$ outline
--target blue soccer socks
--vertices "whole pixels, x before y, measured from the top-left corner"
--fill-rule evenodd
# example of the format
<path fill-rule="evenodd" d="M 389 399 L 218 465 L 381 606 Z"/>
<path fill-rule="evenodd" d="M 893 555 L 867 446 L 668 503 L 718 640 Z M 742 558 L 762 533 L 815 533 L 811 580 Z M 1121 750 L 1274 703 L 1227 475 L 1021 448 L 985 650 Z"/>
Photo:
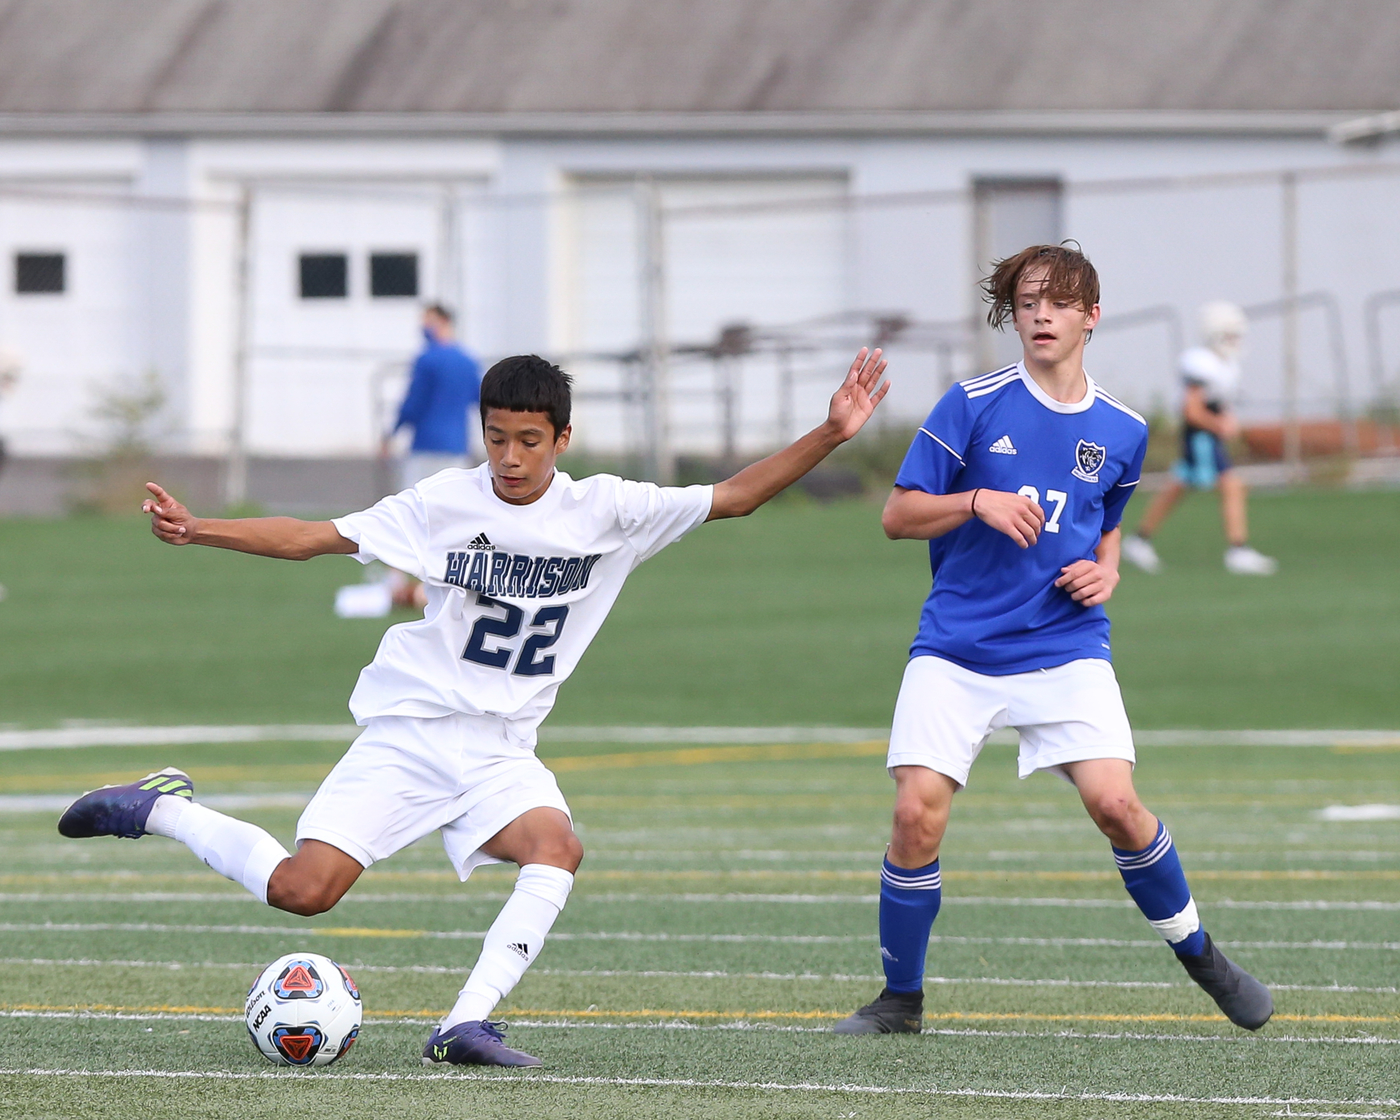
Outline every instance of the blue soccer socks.
<path fill-rule="evenodd" d="M 1128 851 L 1113 846 L 1112 851 L 1127 890 L 1149 922 L 1178 955 L 1195 956 L 1205 952 L 1206 939 L 1201 927 L 1196 907 L 1170 834 L 1160 820 L 1157 834 L 1152 843 L 1140 851 Z"/>
<path fill-rule="evenodd" d="M 941 902 L 941 875 L 938 861 L 917 869 L 898 868 L 885 859 L 882 866 L 879 911 L 880 944 L 887 989 L 892 992 L 921 992 L 929 936 Z"/>

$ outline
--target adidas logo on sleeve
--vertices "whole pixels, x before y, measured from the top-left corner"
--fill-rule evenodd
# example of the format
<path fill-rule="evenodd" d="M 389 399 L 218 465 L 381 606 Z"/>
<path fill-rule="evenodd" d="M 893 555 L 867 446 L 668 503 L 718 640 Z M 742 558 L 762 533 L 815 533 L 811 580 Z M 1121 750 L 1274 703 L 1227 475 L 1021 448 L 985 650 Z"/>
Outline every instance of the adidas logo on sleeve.
<path fill-rule="evenodd" d="M 988 450 L 993 453 L 1015 455 L 1018 453 L 1009 436 L 1010 435 L 1004 435 L 990 446 Z"/>

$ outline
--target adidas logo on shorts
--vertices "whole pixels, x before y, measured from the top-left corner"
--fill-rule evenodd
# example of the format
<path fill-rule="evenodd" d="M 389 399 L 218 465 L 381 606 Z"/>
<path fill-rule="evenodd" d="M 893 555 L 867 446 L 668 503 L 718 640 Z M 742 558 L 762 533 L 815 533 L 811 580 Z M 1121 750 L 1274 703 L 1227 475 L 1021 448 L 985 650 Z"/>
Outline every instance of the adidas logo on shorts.
<path fill-rule="evenodd" d="M 524 960 L 529 961 L 530 956 L 527 944 L 523 943 L 509 943 L 507 947 L 521 956 Z"/>
<path fill-rule="evenodd" d="M 496 546 L 489 540 L 483 532 L 479 534 L 466 546 L 468 550 L 494 551 Z"/>
<path fill-rule="evenodd" d="M 988 450 L 993 453 L 997 453 L 1015 455 L 1018 453 L 1009 436 L 1005 435 L 990 445 Z"/>

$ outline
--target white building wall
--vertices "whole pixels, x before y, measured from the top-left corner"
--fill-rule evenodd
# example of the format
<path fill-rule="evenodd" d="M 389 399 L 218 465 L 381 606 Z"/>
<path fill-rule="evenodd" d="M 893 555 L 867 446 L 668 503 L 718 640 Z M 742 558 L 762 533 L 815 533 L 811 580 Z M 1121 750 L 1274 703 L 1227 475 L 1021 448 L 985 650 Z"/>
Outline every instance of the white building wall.
<path fill-rule="evenodd" d="M 635 178 L 654 176 L 667 207 L 794 200 L 792 209 L 673 214 L 666 220 L 667 326 L 672 342 L 707 343 L 729 321 L 776 326 L 844 311 L 902 313 L 924 323 L 967 323 L 978 313 L 968 188 L 976 177 L 1053 177 L 1064 181 L 1064 230 L 1093 257 L 1103 276 L 1105 323 L 1088 350 L 1093 374 L 1141 408 L 1172 400 L 1175 338 L 1192 339 L 1195 307 L 1212 298 L 1259 304 L 1281 296 L 1280 192 L 1276 184 L 1180 185 L 1181 176 L 1387 162 L 1389 150 L 1345 151 L 1313 138 L 1068 136 L 546 139 L 542 138 L 0 139 L 0 343 L 23 355 L 23 380 L 0 406 L 0 429 L 15 452 L 69 452 L 92 440 L 90 383 L 157 370 L 170 392 L 165 439 L 172 448 L 221 453 L 233 427 L 238 341 L 238 203 L 245 184 L 252 190 L 246 444 L 254 454 L 370 454 L 378 438 L 374 386 L 389 400 L 399 389 L 386 372 L 417 349 L 417 300 L 372 300 L 365 291 L 368 252 L 396 248 L 419 253 L 421 294 L 459 306 L 465 342 L 485 358 L 526 350 L 563 354 L 634 349 L 643 343 Z M 1400 176 L 1321 180 L 1300 185 L 1300 290 L 1331 293 L 1340 311 L 1353 400 L 1371 393 L 1361 318 L 1366 295 L 1400 286 Z M 976 372 L 974 352 L 964 345 L 942 352 L 895 342 L 890 422 L 921 416 L 950 377 Z M 596 396 L 624 385 L 617 362 L 577 360 L 582 446 L 615 450 L 636 439 L 636 413 Z M 679 449 L 715 451 L 720 441 L 712 362 L 677 359 L 674 432 Z M 778 370 L 772 356 L 740 360 L 741 448 L 754 451 L 778 439 Z M 841 330 L 813 331 L 828 342 L 793 359 L 797 427 L 815 422 L 848 357 Z M 1246 362 L 1246 414 L 1278 416 L 1283 396 L 1278 318 L 1258 320 Z M 1332 411 L 1339 390 L 1324 309 L 1303 313 L 1301 384 L 1304 412 Z M 346 300 L 312 304 L 295 293 L 296 254 L 321 248 L 347 252 L 352 284 Z M 70 284 L 63 296 L 15 296 L 12 253 L 45 246 L 67 252 Z M 193 207 L 92 205 L 17 195 L 19 190 L 60 195 L 83 190 L 196 200 Z M 1113 316 L 1160 307 L 1161 317 L 1115 331 Z M 1400 360 L 1400 308 L 1382 333 Z M 1139 180 L 1112 190 L 1092 185 L 1107 180 Z"/>

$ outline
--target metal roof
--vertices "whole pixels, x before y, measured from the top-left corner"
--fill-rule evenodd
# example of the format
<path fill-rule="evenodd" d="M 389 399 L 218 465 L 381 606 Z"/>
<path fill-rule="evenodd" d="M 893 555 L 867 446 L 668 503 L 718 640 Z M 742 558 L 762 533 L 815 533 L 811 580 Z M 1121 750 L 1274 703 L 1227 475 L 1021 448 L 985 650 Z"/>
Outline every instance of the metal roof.
<path fill-rule="evenodd" d="M 610 0 L 0 0 L 0 115 L 167 116 L 191 122 L 225 115 L 312 114 L 441 114 L 473 120 L 597 121 L 714 115 L 714 119 L 785 119 L 952 122 L 964 118 L 1033 120 L 1043 114 L 1122 122 L 1164 113 L 1180 122 L 1261 114 L 1297 122 L 1318 114 L 1373 112 L 1400 106 L 1400 10 L 1391 0 Z"/>

